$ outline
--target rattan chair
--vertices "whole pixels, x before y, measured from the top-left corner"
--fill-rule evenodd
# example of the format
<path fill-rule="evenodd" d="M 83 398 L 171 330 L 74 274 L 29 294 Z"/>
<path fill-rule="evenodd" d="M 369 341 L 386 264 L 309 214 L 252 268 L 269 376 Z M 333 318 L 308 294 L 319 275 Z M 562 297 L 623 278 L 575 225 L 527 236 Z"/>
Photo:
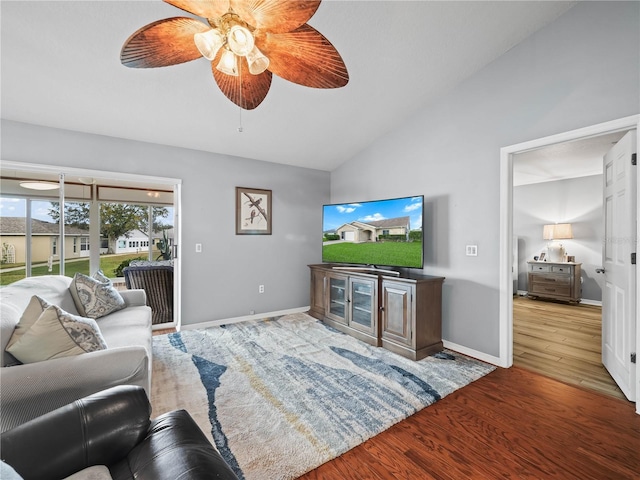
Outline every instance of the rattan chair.
<path fill-rule="evenodd" d="M 173 322 L 173 266 L 163 265 L 146 265 L 144 266 L 129 266 L 123 269 L 124 276 L 127 289 L 142 289 L 146 292 L 147 304 L 152 310 L 152 322 L 154 325 Z"/>

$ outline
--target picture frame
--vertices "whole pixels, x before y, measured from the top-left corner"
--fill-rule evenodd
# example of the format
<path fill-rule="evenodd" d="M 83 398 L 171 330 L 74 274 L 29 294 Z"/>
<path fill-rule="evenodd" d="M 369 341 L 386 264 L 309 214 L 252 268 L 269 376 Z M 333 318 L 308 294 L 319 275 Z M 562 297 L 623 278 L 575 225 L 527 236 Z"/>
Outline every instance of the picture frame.
<path fill-rule="evenodd" d="M 272 190 L 241 187 L 236 187 L 236 235 L 272 235 Z"/>
<path fill-rule="evenodd" d="M 542 252 L 539 257 L 539 258 L 538 262 L 539 261 L 541 262 L 546 261 L 545 258 L 546 255 L 545 252 Z"/>

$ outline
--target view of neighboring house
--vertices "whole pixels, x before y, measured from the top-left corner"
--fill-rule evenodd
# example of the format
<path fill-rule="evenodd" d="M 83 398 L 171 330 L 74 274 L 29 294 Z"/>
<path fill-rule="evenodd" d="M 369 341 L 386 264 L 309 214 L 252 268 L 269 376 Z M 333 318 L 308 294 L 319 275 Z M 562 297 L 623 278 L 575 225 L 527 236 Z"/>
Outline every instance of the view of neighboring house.
<path fill-rule="evenodd" d="M 336 234 L 338 234 L 342 240 L 355 243 L 379 241 L 382 236 L 393 235 L 404 235 L 407 241 L 409 240 L 410 222 L 410 216 L 367 222 L 355 221 L 345 224 L 336 229 Z"/>
<path fill-rule="evenodd" d="M 136 253 L 148 251 L 149 245 L 149 238 L 147 234 L 141 231 L 136 229 L 118 238 L 116 242 L 116 249 L 114 253 L 118 254 L 123 253 Z M 156 245 L 163 237 L 162 231 L 160 232 L 155 232 L 152 234 L 151 245 Z M 169 244 L 173 244 L 173 229 L 166 229 L 169 240 Z M 106 253 L 106 248 L 101 250 L 101 253 Z"/>
<path fill-rule="evenodd" d="M 2 263 L 26 263 L 26 219 L 22 217 L 0 217 L 0 243 L 2 247 Z M 33 263 L 40 263 L 47 262 L 50 258 L 59 259 L 59 226 L 55 223 L 32 219 L 31 227 L 32 241 L 31 254 Z M 78 227 L 66 226 L 65 231 L 65 259 L 70 259 L 89 256 L 89 231 Z"/>
<path fill-rule="evenodd" d="M 0 244 L 2 248 L 2 263 L 10 264 L 17 263 L 26 263 L 26 219 L 22 217 L 0 217 Z M 32 259 L 32 263 L 46 263 L 51 257 L 54 261 L 59 259 L 59 227 L 57 223 L 48 222 L 32 218 Z M 90 256 L 89 230 L 67 225 L 65 229 L 65 260 Z M 128 235 L 119 237 L 116 243 L 116 254 L 148 252 L 149 247 L 149 240 L 148 235 L 139 230 L 132 230 Z M 107 238 L 102 238 L 100 248 L 100 254 L 107 254 L 108 246 Z M 163 237 L 162 232 L 155 232 L 152 236 L 152 245 L 156 245 Z M 173 244 L 173 229 L 166 229 L 170 244 Z"/>

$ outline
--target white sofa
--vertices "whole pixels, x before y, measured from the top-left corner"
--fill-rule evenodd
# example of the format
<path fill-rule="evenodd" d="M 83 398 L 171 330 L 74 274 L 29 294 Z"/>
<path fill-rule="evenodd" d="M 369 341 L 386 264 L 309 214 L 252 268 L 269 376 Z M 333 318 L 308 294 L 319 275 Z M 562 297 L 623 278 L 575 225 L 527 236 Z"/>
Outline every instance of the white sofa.
<path fill-rule="evenodd" d="M 114 386 L 128 384 L 141 386 L 150 395 L 152 359 L 151 309 L 146 304 L 146 296 L 143 290 L 120 291 L 127 307 L 95 320 L 108 347 L 103 350 L 26 364 L 15 364 L 16 360 L 5 350 L 16 326 L 34 294 L 72 314 L 79 315 L 69 289 L 72 281 L 70 277 L 49 275 L 24 279 L 0 289 L 0 342 L 2 349 L 0 372 L 0 433 L 83 397 Z"/>

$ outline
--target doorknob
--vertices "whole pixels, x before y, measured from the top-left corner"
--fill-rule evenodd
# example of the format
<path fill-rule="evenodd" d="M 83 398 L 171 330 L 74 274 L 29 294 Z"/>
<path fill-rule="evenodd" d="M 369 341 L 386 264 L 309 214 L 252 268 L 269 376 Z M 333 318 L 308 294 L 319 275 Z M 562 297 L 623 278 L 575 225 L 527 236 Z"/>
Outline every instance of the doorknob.
<path fill-rule="evenodd" d="M 594 271 L 596 271 L 596 273 L 605 273 L 605 268 L 598 268 Z"/>

